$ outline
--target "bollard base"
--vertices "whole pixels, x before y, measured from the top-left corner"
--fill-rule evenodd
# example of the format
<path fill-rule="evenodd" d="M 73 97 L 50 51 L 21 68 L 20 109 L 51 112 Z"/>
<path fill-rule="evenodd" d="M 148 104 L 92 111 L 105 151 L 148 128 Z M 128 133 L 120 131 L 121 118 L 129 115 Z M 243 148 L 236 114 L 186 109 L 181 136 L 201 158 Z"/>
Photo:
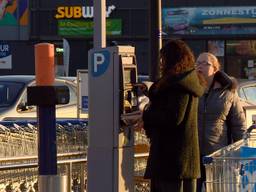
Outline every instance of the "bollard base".
<path fill-rule="evenodd" d="M 39 191 L 40 192 L 68 192 L 68 180 L 66 175 L 61 176 L 59 175 L 39 175 L 38 187 Z"/>

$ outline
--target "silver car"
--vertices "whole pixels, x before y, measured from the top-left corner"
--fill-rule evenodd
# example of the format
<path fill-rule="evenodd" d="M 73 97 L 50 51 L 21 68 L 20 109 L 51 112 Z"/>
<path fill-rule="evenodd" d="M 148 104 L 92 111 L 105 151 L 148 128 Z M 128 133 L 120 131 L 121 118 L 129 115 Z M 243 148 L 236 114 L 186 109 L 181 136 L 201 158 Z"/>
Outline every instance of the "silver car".
<path fill-rule="evenodd" d="M 0 121 L 3 120 L 9 121 L 10 120 L 33 119 L 36 118 L 36 106 L 27 106 L 27 87 L 35 85 L 35 76 L 29 75 L 8 75 L 6 76 L 0 76 Z M 61 77 L 55 79 L 55 85 L 65 85 L 69 88 L 70 98 L 70 103 L 63 105 L 56 105 L 56 118 L 76 118 L 78 114 L 77 113 L 77 94 L 76 77 Z"/>
<path fill-rule="evenodd" d="M 245 103 L 244 105 L 256 105 L 256 80 L 239 80 L 239 83 L 238 94 L 242 101 L 246 102 Z"/>

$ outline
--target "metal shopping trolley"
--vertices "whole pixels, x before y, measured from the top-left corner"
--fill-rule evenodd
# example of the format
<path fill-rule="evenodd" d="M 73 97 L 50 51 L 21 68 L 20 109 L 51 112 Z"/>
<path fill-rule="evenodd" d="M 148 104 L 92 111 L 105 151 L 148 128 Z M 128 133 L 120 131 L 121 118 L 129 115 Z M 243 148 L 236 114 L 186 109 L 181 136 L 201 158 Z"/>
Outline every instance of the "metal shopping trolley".
<path fill-rule="evenodd" d="M 252 125 L 248 130 L 246 134 L 243 139 L 225 147 L 203 158 L 203 162 L 205 167 L 206 173 L 205 191 L 208 192 L 256 192 L 256 135 L 255 131 L 256 129 L 256 125 Z"/>

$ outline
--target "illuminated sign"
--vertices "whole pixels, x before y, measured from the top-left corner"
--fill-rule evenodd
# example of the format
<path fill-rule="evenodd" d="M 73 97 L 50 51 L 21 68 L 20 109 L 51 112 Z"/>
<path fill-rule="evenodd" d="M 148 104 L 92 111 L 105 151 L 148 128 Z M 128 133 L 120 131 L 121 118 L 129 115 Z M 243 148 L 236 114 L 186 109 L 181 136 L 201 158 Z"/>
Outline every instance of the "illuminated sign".
<path fill-rule="evenodd" d="M 93 21 L 89 21 L 73 19 L 59 19 L 58 22 L 58 35 L 65 36 L 92 36 L 93 34 Z M 109 35 L 121 35 L 122 31 L 122 23 L 121 19 L 107 19 L 106 22 L 106 34 Z"/>
<path fill-rule="evenodd" d="M 12 55 L 10 45 L 8 43 L 1 41 L 0 44 L 0 69 L 12 69 Z"/>
<path fill-rule="evenodd" d="M 56 19 L 60 19 L 67 18 L 67 19 L 74 18 L 93 18 L 94 13 L 94 9 L 93 6 L 61 6 L 57 8 L 57 13 L 55 16 Z M 113 5 L 109 6 L 107 6 L 106 11 L 106 17 L 109 17 L 113 10 L 115 10 L 116 7 Z"/>
<path fill-rule="evenodd" d="M 64 49 L 62 48 L 57 47 L 56 49 L 55 49 L 57 53 L 63 53 L 64 51 Z"/>

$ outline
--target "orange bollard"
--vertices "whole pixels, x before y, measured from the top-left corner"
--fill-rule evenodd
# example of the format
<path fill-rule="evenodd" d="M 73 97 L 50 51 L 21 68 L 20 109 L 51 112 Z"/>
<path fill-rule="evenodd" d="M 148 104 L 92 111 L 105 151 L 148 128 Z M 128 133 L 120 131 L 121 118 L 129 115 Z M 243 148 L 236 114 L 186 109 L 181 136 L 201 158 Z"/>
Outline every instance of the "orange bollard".
<path fill-rule="evenodd" d="M 55 74 L 54 55 L 54 45 L 49 43 L 40 43 L 35 45 L 35 65 L 36 85 L 39 86 L 50 86 L 54 84 Z"/>
<path fill-rule="evenodd" d="M 43 188 L 38 191 L 47 191 L 50 182 L 46 183 L 44 177 L 47 174 L 49 178 L 56 175 L 57 175 L 57 157 L 56 134 L 56 117 L 55 104 L 47 104 L 45 105 L 37 105 L 37 111 L 38 133 L 38 144 L 39 148 L 38 153 L 38 161 L 39 185 Z M 35 65 L 36 85 L 37 89 L 52 91 L 54 88 L 55 73 L 54 58 L 54 45 L 49 43 L 40 43 L 35 45 Z M 54 98 L 50 98 L 47 100 L 56 99 Z M 55 98 L 54 94 L 51 96 Z M 46 98 L 40 98 L 43 100 Z"/>

